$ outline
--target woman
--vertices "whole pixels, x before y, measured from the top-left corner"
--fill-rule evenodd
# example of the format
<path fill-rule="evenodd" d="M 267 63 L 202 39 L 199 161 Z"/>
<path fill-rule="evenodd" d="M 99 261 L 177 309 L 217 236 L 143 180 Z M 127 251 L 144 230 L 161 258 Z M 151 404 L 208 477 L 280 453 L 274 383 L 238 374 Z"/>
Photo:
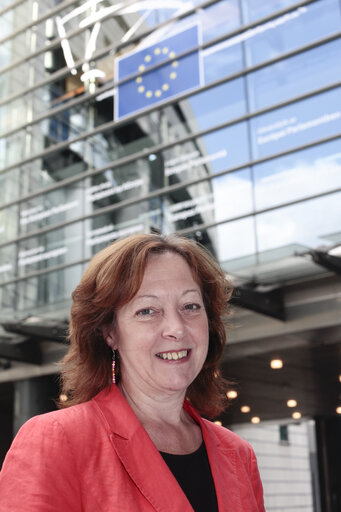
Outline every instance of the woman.
<path fill-rule="evenodd" d="M 117 242 L 100 252 L 93 258 L 73 295 L 70 326 L 70 348 L 62 363 L 63 394 L 68 396 L 64 409 L 32 418 L 21 428 L 5 460 L 0 480 L 0 511 L 51 512 L 137 512 L 141 511 L 178 512 L 264 512 L 261 483 L 254 454 L 250 446 L 230 431 L 201 418 L 199 414 L 212 418 L 220 414 L 226 405 L 226 383 L 219 375 L 218 362 L 225 346 L 225 329 L 223 321 L 231 289 L 222 271 L 207 252 L 192 241 L 174 236 L 138 235 Z"/>

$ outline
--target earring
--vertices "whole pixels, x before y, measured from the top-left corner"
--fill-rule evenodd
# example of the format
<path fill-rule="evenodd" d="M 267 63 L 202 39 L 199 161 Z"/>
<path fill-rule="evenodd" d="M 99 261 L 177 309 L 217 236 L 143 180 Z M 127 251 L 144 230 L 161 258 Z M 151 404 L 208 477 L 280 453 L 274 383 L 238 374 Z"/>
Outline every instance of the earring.
<path fill-rule="evenodd" d="M 115 384 L 116 384 L 116 376 L 115 372 L 116 360 L 116 355 L 115 350 L 113 350 L 112 359 L 112 383 Z"/>

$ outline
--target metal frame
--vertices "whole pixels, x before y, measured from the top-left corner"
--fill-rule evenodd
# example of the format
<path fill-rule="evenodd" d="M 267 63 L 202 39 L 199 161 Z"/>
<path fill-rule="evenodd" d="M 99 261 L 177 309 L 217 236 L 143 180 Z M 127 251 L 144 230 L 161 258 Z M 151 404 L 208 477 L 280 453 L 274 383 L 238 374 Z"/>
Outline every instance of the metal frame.
<path fill-rule="evenodd" d="M 341 192 L 341 188 L 309 196 L 293 201 L 284 203 L 274 206 L 234 217 L 212 223 L 199 224 L 182 230 L 177 230 L 177 234 L 185 236 L 189 235 L 198 231 L 206 230 L 224 224 L 269 212 L 311 200 Z M 9 285 L 52 272 L 61 270 L 89 262 L 92 258 L 84 258 L 71 263 L 63 264 L 45 269 L 0 283 L 0 287 Z M 37 236 L 51 230 L 51 229 L 44 229 L 38 232 L 31 233 L 8 243 L 1 244 L 0 249 L 5 246 L 35 236 Z M 75 221 L 70 221 L 56 226 L 52 229 L 57 229 L 73 224 Z M 93 217 L 96 215 L 90 214 L 89 215 L 76 220 L 77 223 Z M 115 209 L 119 209 L 116 204 L 116 208 L 107 207 L 106 211 L 110 211 Z M 145 198 L 139 198 L 136 203 L 145 200 Z M 99 212 L 103 214 L 103 209 Z"/>
<path fill-rule="evenodd" d="M 341 82 L 337 82 L 326 86 L 306 93 L 268 107 L 251 112 L 215 126 L 197 132 L 191 133 L 174 141 L 162 143 L 113 161 L 100 168 L 86 171 L 60 181 L 59 182 L 33 193 L 27 194 L 0 206 L 0 210 L 4 209 L 27 200 L 82 180 L 90 176 L 96 175 L 108 169 L 115 168 L 145 157 L 152 153 L 156 153 L 183 143 L 244 121 L 248 120 L 275 110 L 326 92 L 341 87 Z M 38 157 L 35 154 L 32 160 L 44 157 L 49 154 L 65 149 L 74 142 L 78 142 L 84 139 L 82 135 L 64 143 L 57 144 L 40 153 Z M 19 164 L 14 164 L 0 171 L 0 175 L 18 166 L 24 165 L 32 159 L 21 160 Z M 100 130 L 98 128 L 86 134 L 90 137 L 100 133 L 104 133 L 108 128 Z M 114 124 L 110 122 L 110 126 L 121 126 L 124 122 Z M 101 126 L 101 127 L 109 125 L 107 124 Z M 270 157 L 275 159 L 275 156 Z"/>
<path fill-rule="evenodd" d="M 140 197 L 123 201 L 94 211 L 84 216 L 62 223 L 57 223 L 52 226 L 48 226 L 39 230 L 24 234 L 9 241 L 4 242 L 0 244 L 0 248 L 13 244 L 19 241 L 23 240 L 79 222 L 108 212 L 113 211 L 157 197 L 161 196 L 179 189 L 205 181 L 209 181 L 217 177 L 239 170 L 275 159 L 293 153 L 328 142 L 339 139 L 341 134 L 337 135 L 309 143 L 305 145 L 296 147 L 289 150 L 267 156 L 261 159 L 250 161 L 242 165 L 207 176 L 187 181 L 161 188 Z M 270 208 L 261 210 L 223 221 L 214 223 L 216 225 L 232 220 L 248 217 L 255 214 L 262 213 L 312 199 L 339 192 L 341 189 L 337 188 L 326 192 L 304 197 L 295 201 L 276 205 Z M 181 233 L 185 233 L 187 230 L 181 230 Z"/>
<path fill-rule="evenodd" d="M 286 320 L 283 288 L 277 288 L 269 291 L 263 292 L 260 291 L 251 287 L 244 286 L 235 288 L 230 303 L 236 306 L 253 311 L 260 314 L 282 321 Z"/>
<path fill-rule="evenodd" d="M 155 27 L 144 32 L 136 38 L 133 38 L 126 42 L 118 45 L 108 45 L 105 49 L 101 50 L 109 53 L 112 49 L 120 50 L 125 47 L 148 35 L 157 29 L 192 14 L 199 9 L 202 9 L 220 1 L 221 0 L 209 0 L 178 16 L 174 16 L 159 24 Z M 55 38 L 44 47 L 42 47 L 35 51 L 1 69 L 0 70 L 0 75 L 26 62 L 31 59 L 56 47 L 61 44 L 62 38 Z M 57 9 L 53 9 L 37 20 L 31 22 L 20 28 L 15 32 L 7 36 L 0 40 L 0 45 L 23 32 L 56 14 L 62 10 L 59 5 Z M 66 33 L 67 38 L 72 38 L 89 29 L 95 22 L 83 28 L 79 28 Z M 113 17 L 111 13 L 100 19 L 104 21 Z M 62 71 L 69 73 L 70 71 L 66 65 L 65 67 L 58 71 L 56 74 Z M 127 6 L 136 2 L 136 0 L 125 1 Z M 79 67 L 85 60 L 79 60 L 75 67 Z M 73 0 L 70 2 L 65 2 L 70 5 L 76 2 Z M 54 74 L 50 77 L 49 81 L 53 81 Z M 314 2 L 319 0 L 307 0 L 307 2 Z"/>
<path fill-rule="evenodd" d="M 236 36 L 245 31 L 284 15 L 301 7 L 317 2 L 318 0 L 304 0 L 285 9 L 283 9 L 246 25 L 241 26 L 236 29 L 210 41 L 204 44 L 182 53 L 181 56 L 187 55 L 195 51 L 203 49 L 218 43 L 228 38 Z M 96 60 L 102 58 L 111 53 L 113 55 L 118 51 L 131 44 L 135 43 L 161 27 L 190 15 L 197 10 L 208 6 L 218 2 L 220 0 L 212 0 L 202 4 L 191 10 L 179 16 L 171 18 L 151 29 L 125 43 L 121 43 L 118 45 L 113 44 L 108 46 L 94 54 L 92 60 Z M 35 84 L 30 87 L 15 93 L 7 97 L 6 100 L 0 101 L 0 106 L 8 103 L 38 88 L 48 84 L 69 74 L 70 70 L 66 66 L 53 74 L 49 78 Z M 8 65 L 0 70 L 0 75 L 24 63 L 40 54 L 50 50 L 61 43 L 61 39 L 59 37 L 47 45 L 26 57 Z M 115 86 L 133 78 L 144 73 L 137 73 L 131 75 L 120 82 L 115 83 Z M 78 29 L 68 34 L 71 38 L 86 29 Z M 80 67 L 85 61 L 82 59 L 75 63 L 75 68 Z M 152 67 L 148 68 L 148 72 L 152 69 L 159 67 L 164 64 L 165 60 L 163 64 L 159 64 Z M 99 90 L 96 94 L 100 94 Z"/>
<path fill-rule="evenodd" d="M 337 82 L 310 92 L 233 119 L 229 121 L 199 132 L 189 134 L 175 141 L 158 145 L 109 163 L 101 168 L 84 172 L 41 190 L 27 195 L 1 206 L 2 210 L 30 199 L 64 187 L 100 173 L 107 169 L 121 166 L 133 161 L 161 151 L 235 124 L 336 88 L 341 86 L 341 82 Z M 186 181 L 160 189 L 140 197 L 120 202 L 114 205 L 99 209 L 87 215 L 63 223 L 55 224 L 0 244 L 0 248 L 14 244 L 26 239 L 35 237 L 99 215 L 145 201 L 200 182 L 209 181 L 219 176 L 258 164 L 331 141 L 340 138 L 341 134 L 329 137 L 245 163 L 212 175 Z M 115 127 L 120 126 L 160 109 L 159 105 L 146 110 L 140 115 L 127 116 L 124 120 L 117 122 L 112 121 L 67 141 L 53 146 L 44 151 L 3 169 L 0 173 L 5 173 L 12 169 L 61 150 L 68 147 L 73 143 L 80 141 Z M 341 32 L 332 35 L 296 49 L 264 62 L 238 72 L 211 83 L 198 90 L 194 94 L 200 93 L 235 79 L 336 39 L 340 38 Z M 225 223 L 256 215 L 313 199 L 340 192 L 341 188 L 313 195 L 267 208 L 213 223 L 200 225 L 180 230 L 180 234 L 190 234 L 199 229 L 207 229 Z M 250 24 L 241 26 L 236 30 L 208 42 L 199 48 L 205 48 L 266 22 L 306 5 L 316 2 L 318 0 L 308 0 L 303 2 L 299 2 Z M 88 94 L 83 97 L 69 102 L 62 107 L 58 107 L 19 127 L 5 133 L 6 136 L 33 125 L 55 114 L 81 104 L 111 88 L 111 83 L 110 87 L 100 88 L 95 95 Z M 88 262 L 88 258 L 71 263 L 52 267 L 4 282 L 0 286 L 4 286 L 59 270 Z M 212 0 L 202 4 L 178 17 L 172 18 L 157 26 L 158 28 L 190 14 L 201 8 L 217 3 L 218 0 Z M 168 101 L 162 104 L 163 108 L 193 95 L 192 91 L 177 98 Z M 58 6 L 60 10 L 75 2 L 66 2 Z M 135 39 L 138 40 L 148 35 L 145 33 Z M 52 10 L 41 19 L 50 17 Z M 42 83 L 34 85 L 34 89 L 40 87 Z M 38 19 L 30 25 L 37 25 Z M 30 92 L 33 88 L 28 88 L 25 93 Z M 46 51 L 50 48 L 46 47 L 40 51 Z M 192 49 L 184 54 L 192 53 Z M 55 79 L 50 77 L 49 83 Z M 148 32 L 155 31 L 155 27 Z M 68 68 L 64 68 L 68 74 Z M 132 78 L 128 77 L 125 81 Z"/>

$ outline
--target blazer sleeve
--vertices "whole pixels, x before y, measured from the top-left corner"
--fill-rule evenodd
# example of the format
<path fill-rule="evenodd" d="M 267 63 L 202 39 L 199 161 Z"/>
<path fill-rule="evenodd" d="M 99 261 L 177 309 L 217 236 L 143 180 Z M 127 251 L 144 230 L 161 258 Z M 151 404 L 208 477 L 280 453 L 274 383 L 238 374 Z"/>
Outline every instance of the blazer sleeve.
<path fill-rule="evenodd" d="M 254 451 L 250 446 L 251 453 L 250 466 L 250 473 L 251 481 L 255 498 L 257 503 L 258 508 L 258 512 L 265 512 L 264 503 L 263 492 L 263 488 L 260 476 L 256 457 Z"/>
<path fill-rule="evenodd" d="M 81 512 L 81 495 L 77 476 L 76 457 L 62 427 L 55 418 L 44 415 L 30 419 L 19 431 L 5 459 L 0 476 L 0 512 L 55 512 L 59 511 Z"/>

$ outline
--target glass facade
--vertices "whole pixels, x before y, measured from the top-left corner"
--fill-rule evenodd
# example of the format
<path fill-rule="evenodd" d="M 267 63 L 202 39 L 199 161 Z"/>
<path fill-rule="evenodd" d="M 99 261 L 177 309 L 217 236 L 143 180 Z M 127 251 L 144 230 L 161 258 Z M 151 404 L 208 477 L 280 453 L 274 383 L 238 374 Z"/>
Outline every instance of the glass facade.
<path fill-rule="evenodd" d="M 296 2 L 286 1 L 223 0 L 208 2 L 165 2 L 157 9 L 150 9 L 147 2 L 125 5 L 114 2 L 38 2 L 1 2 L 0 109 L 0 290 L 2 318 L 67 299 L 76 279 L 90 256 L 110 242 L 134 232 L 179 232 L 201 241 L 216 255 L 226 271 L 248 278 L 273 281 L 322 272 L 322 268 L 304 265 L 296 254 L 309 248 L 330 247 L 340 242 L 341 129 L 340 44 L 341 14 L 339 0 Z"/>
<path fill-rule="evenodd" d="M 326 266 L 314 263 L 307 252 L 316 250 L 339 257 L 341 236 L 341 0 L 204 0 L 158 2 L 103 0 L 75 1 L 0 0 L 0 324 L 16 319 L 38 318 L 67 321 L 71 295 L 92 255 L 115 240 L 136 233 L 179 233 L 203 243 L 214 255 L 239 289 L 292 291 L 286 304 L 287 322 L 263 316 L 255 306 L 237 308 L 237 334 L 232 330 L 229 337 L 233 369 L 240 365 L 246 372 L 238 374 L 250 385 L 252 415 L 270 387 L 273 395 L 265 407 L 278 414 L 279 394 L 291 391 L 290 382 L 310 394 L 303 416 L 314 417 L 311 395 L 319 401 L 319 413 L 336 393 L 336 376 L 328 368 L 338 359 L 332 351 L 328 365 L 321 350 L 318 356 L 293 354 L 288 375 L 277 387 L 266 357 L 276 348 L 285 363 L 294 342 L 308 348 L 341 339 L 332 329 L 341 328 L 337 270 L 331 275 Z M 284 503 L 264 457 L 270 453 L 265 443 L 259 450 L 268 509 L 312 510 L 312 488 L 319 484 L 309 482 L 306 499 L 300 490 Z M 221 371 L 236 378 L 224 358 Z M 8 370 L 0 353 L 0 378 Z M 14 369 L 12 381 L 28 378 Z M 256 372 L 262 355 L 262 382 Z M 323 399 L 321 388 L 323 382 L 330 386 Z M 324 367 L 326 379 L 316 374 Z M 278 478 L 292 488 L 282 473 Z M 305 373 L 309 360 L 314 371 Z M 303 381 L 292 378 L 300 372 Z"/>

